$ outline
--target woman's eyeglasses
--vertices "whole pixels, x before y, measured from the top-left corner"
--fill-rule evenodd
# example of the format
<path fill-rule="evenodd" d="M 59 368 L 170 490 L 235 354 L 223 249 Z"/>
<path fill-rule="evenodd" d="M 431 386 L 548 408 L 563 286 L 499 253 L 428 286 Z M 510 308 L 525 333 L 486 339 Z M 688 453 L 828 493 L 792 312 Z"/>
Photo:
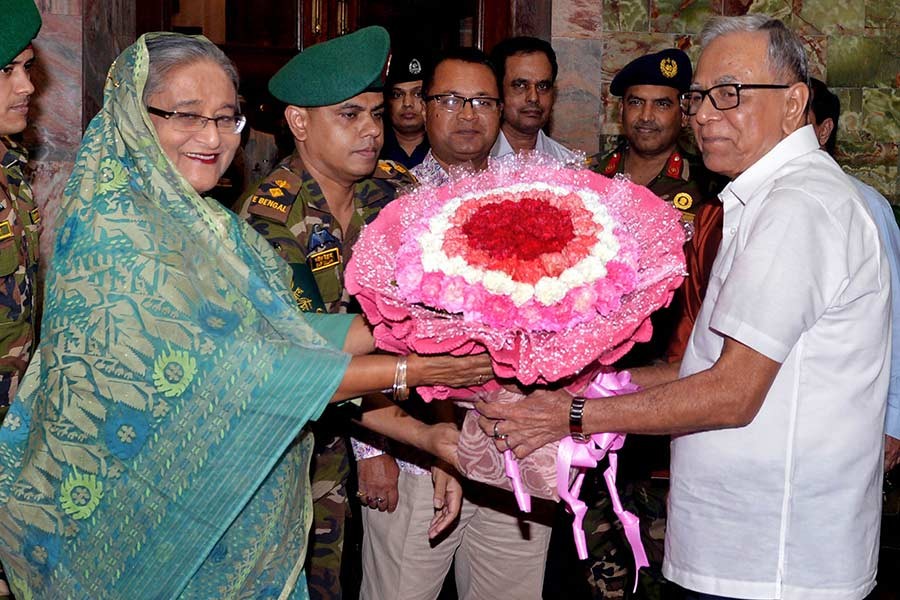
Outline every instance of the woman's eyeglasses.
<path fill-rule="evenodd" d="M 195 133 L 204 130 L 208 122 L 212 121 L 221 133 L 240 134 L 246 123 L 246 117 L 242 115 L 226 115 L 215 117 L 209 117 L 197 114 L 177 111 L 168 111 L 154 107 L 147 106 L 148 113 L 161 117 L 169 121 L 175 129 L 182 132 Z"/>

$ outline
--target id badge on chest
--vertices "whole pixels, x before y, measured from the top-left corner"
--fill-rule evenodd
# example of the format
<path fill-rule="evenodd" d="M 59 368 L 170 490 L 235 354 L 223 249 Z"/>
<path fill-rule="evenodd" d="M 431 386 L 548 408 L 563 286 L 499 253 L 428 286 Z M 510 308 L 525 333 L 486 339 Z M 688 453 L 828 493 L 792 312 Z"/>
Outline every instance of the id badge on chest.
<path fill-rule="evenodd" d="M 342 264 L 341 243 L 328 229 L 318 223 L 309 238 L 307 246 L 307 264 L 315 279 L 322 298 L 326 303 L 334 302 L 340 299 L 342 286 L 340 277 Z"/>

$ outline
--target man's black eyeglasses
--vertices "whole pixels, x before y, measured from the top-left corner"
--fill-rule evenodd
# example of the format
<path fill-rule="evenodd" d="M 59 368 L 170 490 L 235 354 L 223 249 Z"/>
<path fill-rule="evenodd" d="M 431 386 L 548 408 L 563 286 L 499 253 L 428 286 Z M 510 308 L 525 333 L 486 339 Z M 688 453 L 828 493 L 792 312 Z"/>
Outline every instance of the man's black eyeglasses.
<path fill-rule="evenodd" d="M 695 115 L 701 107 L 704 98 L 708 96 L 714 108 L 722 111 L 737 108 L 740 103 L 740 91 L 751 89 L 786 89 L 792 86 L 785 84 L 755 84 L 727 83 L 714 86 L 704 90 L 693 90 L 680 94 L 680 106 L 682 111 L 689 116 Z"/>

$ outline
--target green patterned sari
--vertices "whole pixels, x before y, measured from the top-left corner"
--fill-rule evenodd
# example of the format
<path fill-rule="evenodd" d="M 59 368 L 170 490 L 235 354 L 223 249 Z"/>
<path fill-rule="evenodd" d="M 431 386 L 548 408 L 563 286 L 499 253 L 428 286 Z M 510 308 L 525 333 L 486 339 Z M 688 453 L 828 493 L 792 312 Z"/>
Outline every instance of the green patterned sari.
<path fill-rule="evenodd" d="M 306 598 L 302 567 L 310 518 L 308 468 L 311 440 L 302 427 L 320 414 L 337 387 L 350 359 L 340 351 L 350 317 L 301 315 L 289 290 L 290 272 L 264 239 L 228 210 L 194 192 L 163 153 L 141 100 L 149 64 L 143 37 L 121 55 L 110 69 L 103 110 L 90 123 L 65 193 L 47 285 L 40 346 L 0 432 L 0 555 L 17 598 L 139 599 L 148 598 Z"/>

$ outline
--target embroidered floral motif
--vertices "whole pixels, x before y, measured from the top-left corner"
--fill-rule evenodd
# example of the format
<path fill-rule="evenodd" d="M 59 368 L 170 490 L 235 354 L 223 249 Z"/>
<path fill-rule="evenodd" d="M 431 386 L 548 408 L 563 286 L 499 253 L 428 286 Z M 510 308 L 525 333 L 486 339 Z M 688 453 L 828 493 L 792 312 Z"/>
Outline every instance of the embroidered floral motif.
<path fill-rule="evenodd" d="M 58 563 L 60 554 L 61 542 L 58 536 L 44 532 L 33 527 L 29 527 L 24 539 L 23 552 L 25 559 L 35 566 L 37 570 L 46 575 L 52 571 Z"/>
<path fill-rule="evenodd" d="M 67 252 L 76 238 L 80 224 L 80 220 L 77 214 L 73 214 L 72 216 L 68 217 L 56 237 L 55 248 L 55 254 L 61 255 Z"/>
<path fill-rule="evenodd" d="M 231 334 L 240 324 L 240 316 L 217 305 L 206 301 L 200 308 L 198 316 L 201 327 L 207 332 L 217 336 L 222 336 Z"/>
<path fill-rule="evenodd" d="M 153 378 L 156 389 L 166 397 L 181 396 L 191 383 L 197 371 L 196 360 L 186 351 L 174 351 L 169 349 L 158 356 L 154 364 Z"/>
<path fill-rule="evenodd" d="M 27 438 L 29 433 L 31 418 L 27 407 L 20 403 L 13 402 L 10 407 L 8 412 L 2 424 L 2 428 L 6 431 L 4 438 L 11 444 L 18 444 L 24 442 Z"/>
<path fill-rule="evenodd" d="M 74 519 L 79 520 L 88 518 L 99 505 L 103 495 L 103 486 L 102 481 L 92 474 L 81 474 L 74 467 L 72 472 L 63 482 L 60 489 L 60 503 L 64 511 Z"/>
<path fill-rule="evenodd" d="M 128 184 L 128 174 L 122 164 L 117 160 L 113 158 L 104 158 L 100 163 L 99 171 L 98 175 L 99 183 L 97 187 L 97 191 L 102 194 L 107 192 L 120 190 Z"/>
<path fill-rule="evenodd" d="M 251 273 L 248 279 L 249 294 L 251 299 L 257 304 L 262 312 L 267 313 L 280 312 L 284 305 L 279 297 L 256 275 Z"/>
<path fill-rule="evenodd" d="M 111 453 L 118 458 L 125 460 L 132 458 L 138 453 L 148 439 L 150 431 L 148 416 L 145 412 L 122 406 L 107 419 L 104 428 L 105 440 Z"/>

